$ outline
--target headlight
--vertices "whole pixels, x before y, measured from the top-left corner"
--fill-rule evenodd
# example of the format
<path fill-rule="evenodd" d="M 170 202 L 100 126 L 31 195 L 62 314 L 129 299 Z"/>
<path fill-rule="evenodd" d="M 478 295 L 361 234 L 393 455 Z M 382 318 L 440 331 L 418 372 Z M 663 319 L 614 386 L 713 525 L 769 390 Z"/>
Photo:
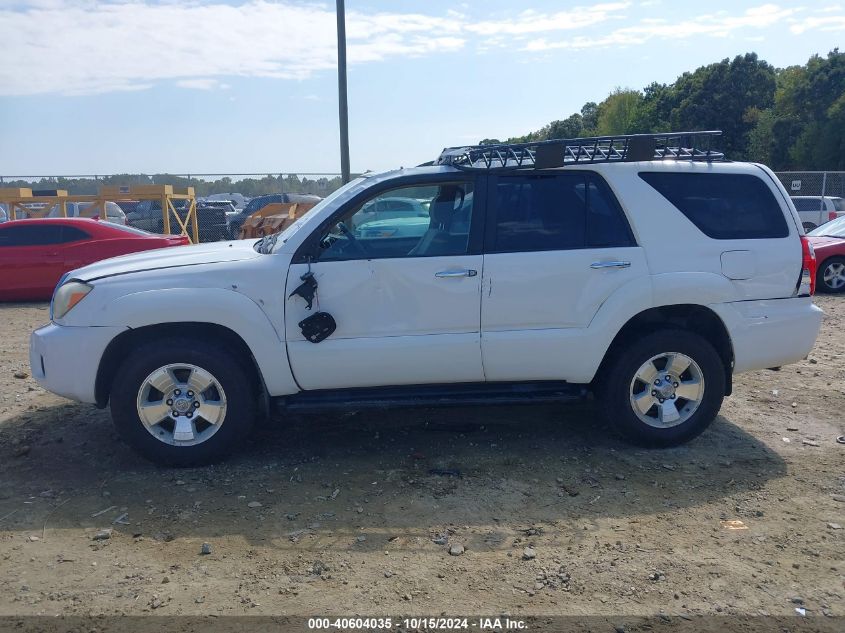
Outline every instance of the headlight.
<path fill-rule="evenodd" d="M 51 319 L 61 319 L 93 289 L 93 286 L 80 281 L 70 281 L 59 286 L 54 295 L 51 305 Z"/>

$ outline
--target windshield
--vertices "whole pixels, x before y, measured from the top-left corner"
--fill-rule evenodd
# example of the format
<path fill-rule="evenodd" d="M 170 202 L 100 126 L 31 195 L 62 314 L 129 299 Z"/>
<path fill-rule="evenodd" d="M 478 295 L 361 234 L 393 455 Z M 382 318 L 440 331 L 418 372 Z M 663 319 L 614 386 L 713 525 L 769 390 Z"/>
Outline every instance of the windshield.
<path fill-rule="evenodd" d="M 807 235 L 812 236 L 828 236 L 832 237 L 845 238 L 845 215 L 836 219 L 826 223 L 810 231 Z"/>
<path fill-rule="evenodd" d="M 362 177 L 354 180 L 341 187 L 322 200 L 297 220 L 281 233 L 263 238 L 257 243 L 255 247 L 257 251 L 275 252 L 283 244 L 294 235 L 308 218 L 313 215 L 322 211 L 327 205 L 331 204 L 342 195 L 364 182 L 367 179 Z M 265 240 L 270 240 L 272 237 L 272 242 L 265 248 Z"/>

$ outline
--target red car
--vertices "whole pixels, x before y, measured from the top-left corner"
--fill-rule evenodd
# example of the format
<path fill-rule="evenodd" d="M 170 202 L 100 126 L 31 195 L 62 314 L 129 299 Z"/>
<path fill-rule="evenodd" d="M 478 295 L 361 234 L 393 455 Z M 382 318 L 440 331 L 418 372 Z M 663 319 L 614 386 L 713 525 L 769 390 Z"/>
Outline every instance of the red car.
<path fill-rule="evenodd" d="M 108 258 L 141 251 L 188 244 L 187 236 L 156 235 L 127 226 L 81 218 L 15 220 L 0 224 L 0 301 L 49 300 L 61 276 L 68 271 Z"/>
<path fill-rule="evenodd" d="M 818 263 L 817 286 L 820 291 L 832 293 L 840 293 L 845 292 L 845 215 L 826 223 L 814 229 L 807 234 L 816 254 L 816 259 Z"/>

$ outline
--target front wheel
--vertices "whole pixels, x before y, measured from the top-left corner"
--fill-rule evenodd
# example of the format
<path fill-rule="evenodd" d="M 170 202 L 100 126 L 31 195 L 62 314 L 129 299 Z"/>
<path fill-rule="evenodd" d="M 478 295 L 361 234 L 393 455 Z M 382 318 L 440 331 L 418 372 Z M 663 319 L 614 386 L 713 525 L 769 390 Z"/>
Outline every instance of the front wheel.
<path fill-rule="evenodd" d="M 638 340 L 631 343 L 613 358 L 599 395 L 605 417 L 624 436 L 635 443 L 652 446 L 674 446 L 690 440 L 705 430 L 718 414 L 725 392 L 725 370 L 719 355 L 709 342 L 697 335 L 683 330 L 667 330 L 644 335 Z"/>
<path fill-rule="evenodd" d="M 845 257 L 832 257 L 822 263 L 819 268 L 817 277 L 819 285 L 819 289 L 829 293 L 840 293 L 845 292 Z"/>
<path fill-rule="evenodd" d="M 226 456 L 251 430 L 255 416 L 256 388 L 243 361 L 228 351 L 197 341 L 181 339 L 168 339 L 149 343 L 138 348 L 130 355 L 117 372 L 111 394 L 111 408 L 114 424 L 125 441 L 146 458 L 157 463 L 173 466 L 196 466 L 215 462 Z"/>

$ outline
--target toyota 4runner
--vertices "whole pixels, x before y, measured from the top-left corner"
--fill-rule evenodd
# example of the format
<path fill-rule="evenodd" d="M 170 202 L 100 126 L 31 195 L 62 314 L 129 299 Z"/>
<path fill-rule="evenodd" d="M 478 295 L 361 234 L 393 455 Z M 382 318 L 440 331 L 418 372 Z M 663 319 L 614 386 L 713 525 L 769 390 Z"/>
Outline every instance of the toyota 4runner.
<path fill-rule="evenodd" d="M 360 177 L 333 193 L 282 233 L 261 239 L 198 245 L 115 258 L 71 272 L 62 279 L 51 303 L 51 322 L 31 336 L 31 372 L 46 389 L 72 399 L 110 408 L 119 433 L 138 451 L 154 461 L 176 465 L 202 464 L 224 457 L 266 413 L 312 408 L 565 401 L 593 394 L 599 412 L 625 436 L 641 444 L 669 446 L 694 438 L 714 420 L 736 373 L 794 363 L 810 353 L 823 316 L 812 300 L 817 266 L 791 199 L 772 172 L 762 165 L 730 162 L 709 147 L 718 133 L 700 132 L 554 141 L 530 144 L 451 148 L 427 165 Z M 367 213 L 381 200 L 405 199 L 427 223 L 425 230 L 407 231 L 395 220 L 362 232 Z"/>

